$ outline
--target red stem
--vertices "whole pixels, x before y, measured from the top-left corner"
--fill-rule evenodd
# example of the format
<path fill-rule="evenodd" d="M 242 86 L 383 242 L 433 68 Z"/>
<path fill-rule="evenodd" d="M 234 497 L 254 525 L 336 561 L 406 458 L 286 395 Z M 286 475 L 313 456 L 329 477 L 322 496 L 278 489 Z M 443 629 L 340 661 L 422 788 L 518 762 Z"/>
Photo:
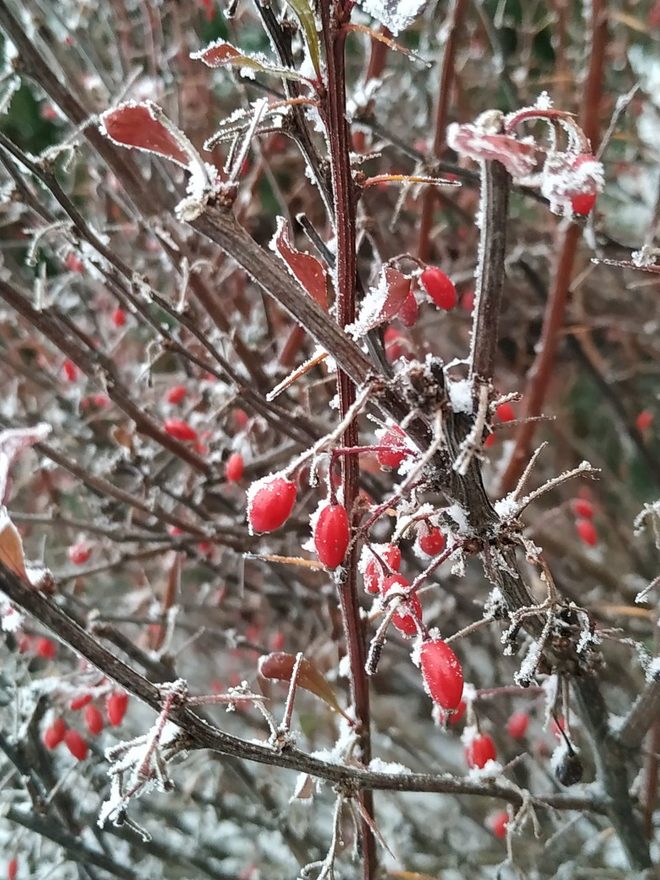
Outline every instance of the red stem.
<path fill-rule="evenodd" d="M 352 1 L 336 0 L 331 11 L 329 2 L 320 4 L 327 73 L 327 93 L 322 103 L 324 119 L 329 139 L 333 189 L 336 238 L 336 265 L 335 269 L 338 321 L 342 328 L 355 320 L 356 310 L 356 194 L 350 163 L 350 137 L 346 113 L 345 62 L 344 55 L 346 32 L 343 26 L 348 23 Z M 360 740 L 363 764 L 368 765 L 370 761 L 370 726 L 368 681 L 365 671 L 366 653 L 365 634 L 360 616 L 357 581 L 357 547 L 353 545 L 346 560 L 346 576 L 338 585 L 342 619 L 349 659 L 351 692 Z M 373 831 L 373 794 L 365 789 L 359 795 L 366 817 L 362 824 L 364 879 L 373 880 L 376 873 L 376 852 Z M 354 456 L 344 456 L 342 460 L 344 503 L 356 526 L 354 510 L 359 487 L 358 459 Z M 343 370 L 338 369 L 337 380 L 341 419 L 345 416 L 356 399 L 355 384 Z M 359 446 L 357 423 L 353 421 L 342 436 L 342 445 L 349 448 Z"/>

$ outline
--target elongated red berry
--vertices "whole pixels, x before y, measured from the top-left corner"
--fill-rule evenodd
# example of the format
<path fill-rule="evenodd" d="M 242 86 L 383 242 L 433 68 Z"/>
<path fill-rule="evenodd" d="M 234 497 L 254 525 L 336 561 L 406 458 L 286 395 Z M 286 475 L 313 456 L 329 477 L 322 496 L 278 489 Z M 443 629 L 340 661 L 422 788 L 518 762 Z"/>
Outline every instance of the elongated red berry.
<path fill-rule="evenodd" d="M 348 514 L 343 504 L 327 504 L 320 512 L 314 525 L 313 541 L 319 561 L 325 566 L 332 569 L 337 568 L 344 561 L 350 538 L 350 528 Z"/>
<path fill-rule="evenodd" d="M 112 323 L 117 327 L 123 327 L 126 323 L 127 318 L 126 313 L 122 308 L 118 308 L 113 311 L 112 316 Z"/>
<path fill-rule="evenodd" d="M 51 750 L 57 747 L 62 741 L 67 731 L 67 726 L 65 722 L 62 718 L 57 718 L 43 731 L 42 738 L 43 743 L 47 749 Z"/>
<path fill-rule="evenodd" d="M 16 858 L 12 858 L 7 865 L 7 880 L 16 880 L 18 871 L 18 863 Z"/>
<path fill-rule="evenodd" d="M 496 752 L 495 745 L 491 737 L 487 734 L 479 734 L 472 739 L 465 751 L 467 763 L 470 768 L 483 768 L 489 760 L 496 760 Z"/>
<path fill-rule="evenodd" d="M 387 430 L 378 442 L 380 448 L 377 454 L 378 463 L 383 467 L 393 469 L 397 469 L 408 455 L 410 455 L 412 450 L 407 446 L 405 433 L 398 425 L 394 425 L 387 429 Z"/>
<path fill-rule="evenodd" d="M 167 402 L 173 405 L 177 405 L 183 402 L 187 394 L 187 388 L 183 385 L 173 385 L 166 393 L 165 398 Z"/>
<path fill-rule="evenodd" d="M 510 716 L 507 722 L 506 728 L 509 735 L 514 739 L 522 739 L 526 734 L 529 724 L 529 715 L 523 711 L 517 711 Z"/>
<path fill-rule="evenodd" d="M 577 517 L 584 519 L 592 519 L 594 515 L 594 509 L 593 505 L 589 500 L 581 498 L 575 498 L 572 503 L 573 510 Z"/>
<path fill-rule="evenodd" d="M 654 414 L 649 410 L 642 410 L 637 416 L 635 422 L 637 429 L 642 432 L 647 431 L 652 425 L 654 418 Z"/>
<path fill-rule="evenodd" d="M 576 531 L 581 541 L 589 546 L 594 546 L 598 543 L 598 538 L 596 530 L 592 522 L 587 519 L 578 519 L 576 523 Z"/>
<path fill-rule="evenodd" d="M 69 359 L 64 361 L 62 366 L 62 370 L 67 381 L 72 383 L 77 381 L 79 376 L 79 372 L 78 368 L 74 362 Z"/>
<path fill-rule="evenodd" d="M 73 711 L 77 711 L 85 707 L 91 702 L 93 698 L 91 694 L 84 694 L 71 700 L 69 708 Z"/>
<path fill-rule="evenodd" d="M 87 757 L 88 751 L 88 744 L 78 731 L 69 728 L 64 735 L 64 742 L 72 756 L 81 761 Z"/>
<path fill-rule="evenodd" d="M 392 623 L 401 633 L 407 636 L 415 636 L 418 632 L 418 626 L 422 619 L 422 607 L 416 592 L 408 594 L 406 599 L 402 600 L 399 606 L 399 610 L 392 616 Z M 393 589 L 408 590 L 411 584 L 399 573 L 388 577 L 384 580 L 382 590 L 384 596 Z"/>
<path fill-rule="evenodd" d="M 364 567 L 363 578 L 365 590 L 371 594 L 375 594 L 379 593 L 386 576 L 378 559 L 371 553 L 370 557 Z M 397 545 L 391 543 L 386 545 L 379 553 L 381 557 L 395 573 L 399 570 L 401 562 L 401 551 Z"/>
<path fill-rule="evenodd" d="M 122 722 L 127 710 L 128 702 L 128 694 L 123 691 L 115 691 L 107 698 L 106 705 L 106 712 L 109 723 L 113 726 L 119 726 Z"/>
<path fill-rule="evenodd" d="M 502 839 L 506 837 L 507 826 L 509 821 L 509 817 L 507 812 L 504 810 L 492 815 L 487 821 L 488 826 L 495 837 Z"/>
<path fill-rule="evenodd" d="M 197 433 L 194 428 L 185 421 L 178 418 L 170 418 L 165 420 L 164 424 L 164 428 L 167 433 L 174 438 L 183 442 L 191 442 L 197 440 Z"/>
<path fill-rule="evenodd" d="M 510 402 L 505 402 L 496 406 L 496 417 L 501 422 L 507 422 L 515 420 L 516 416 L 513 408 Z"/>
<path fill-rule="evenodd" d="M 427 555 L 432 557 L 437 555 L 443 551 L 446 543 L 445 535 L 438 527 L 422 524 L 418 538 L 418 545 L 421 551 Z"/>
<path fill-rule="evenodd" d="M 98 707 L 92 704 L 86 706 L 84 714 L 84 718 L 86 726 L 90 734 L 97 735 L 103 730 L 104 724 L 103 716 Z"/>
<path fill-rule="evenodd" d="M 228 482 L 238 482 L 242 479 L 244 471 L 244 460 L 242 454 L 238 452 L 233 452 L 228 458 L 225 465 L 225 476 Z"/>
<path fill-rule="evenodd" d="M 432 300 L 440 309 L 449 310 L 455 307 L 457 300 L 457 294 L 455 286 L 449 277 L 438 266 L 427 266 L 421 274 L 420 279 L 423 286 L 429 296 Z"/>
<path fill-rule="evenodd" d="M 291 514 L 296 500 L 297 491 L 295 483 L 282 477 L 266 477 L 252 484 L 248 491 L 248 506 L 247 515 L 252 532 L 271 532 L 281 527 L 287 520 Z"/>
<path fill-rule="evenodd" d="M 79 541 L 74 544 L 69 546 L 67 553 L 70 562 L 75 565 L 83 565 L 90 559 L 92 552 L 92 548 L 84 541 Z"/>
<path fill-rule="evenodd" d="M 52 640 L 45 637 L 41 637 L 37 639 L 35 648 L 37 655 L 45 659 L 51 660 L 54 659 L 57 653 L 57 646 Z"/>
<path fill-rule="evenodd" d="M 436 639 L 423 642 L 420 651 L 420 662 L 425 688 L 432 700 L 446 710 L 455 710 L 459 707 L 462 697 L 464 681 L 461 664 L 451 647 L 444 641 Z"/>

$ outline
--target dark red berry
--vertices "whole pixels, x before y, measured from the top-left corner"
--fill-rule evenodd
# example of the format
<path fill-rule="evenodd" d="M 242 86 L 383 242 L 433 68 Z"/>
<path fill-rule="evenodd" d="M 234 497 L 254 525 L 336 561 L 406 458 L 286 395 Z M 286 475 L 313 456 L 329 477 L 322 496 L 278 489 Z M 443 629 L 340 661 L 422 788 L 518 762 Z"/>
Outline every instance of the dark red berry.
<path fill-rule="evenodd" d="M 429 296 L 432 300 L 440 309 L 449 310 L 455 307 L 457 300 L 457 294 L 455 286 L 449 277 L 440 269 L 436 266 L 427 266 L 421 274 L 420 279 L 423 286 Z"/>
<path fill-rule="evenodd" d="M 191 442 L 197 440 L 197 433 L 194 428 L 185 421 L 177 418 L 165 419 L 164 426 L 166 433 L 178 440 L 185 442 Z"/>
<path fill-rule="evenodd" d="M 90 704 L 85 707 L 84 717 L 86 726 L 90 734 L 97 735 L 103 730 L 104 724 L 102 713 L 95 705 Z"/>
<path fill-rule="evenodd" d="M 380 592 L 383 582 L 386 576 L 378 559 L 375 556 L 371 555 L 364 568 L 363 578 L 365 590 L 370 593 L 375 594 Z M 398 546 L 390 543 L 381 550 L 379 554 L 382 558 L 393 571 L 398 571 L 401 563 L 401 552 Z"/>
<path fill-rule="evenodd" d="M 72 383 L 76 381 L 79 376 L 79 372 L 78 368 L 74 362 L 68 359 L 63 362 L 62 369 L 65 377 L 67 381 Z"/>
<path fill-rule="evenodd" d="M 242 479 L 244 471 L 244 460 L 242 454 L 238 452 L 233 452 L 228 458 L 225 465 L 225 476 L 228 482 L 238 482 Z"/>
<path fill-rule="evenodd" d="M 446 710 L 455 710 L 459 707 L 462 697 L 464 680 L 461 664 L 450 646 L 444 641 L 438 639 L 424 642 L 420 650 L 420 664 L 426 690 L 433 701 Z"/>
<path fill-rule="evenodd" d="M 506 728 L 509 735 L 514 739 L 522 739 L 525 735 L 527 731 L 529 723 L 529 715 L 523 711 L 517 711 L 510 716 L 507 722 Z"/>
<path fill-rule="evenodd" d="M 113 726 L 119 726 L 122 722 L 127 710 L 128 702 L 128 694 L 123 691 L 115 691 L 107 698 L 106 705 L 106 712 L 109 723 Z"/>
<path fill-rule="evenodd" d="M 83 565 L 90 559 L 92 552 L 91 547 L 84 541 L 79 541 L 74 544 L 69 546 L 67 553 L 70 563 L 77 565 Z"/>
<path fill-rule="evenodd" d="M 576 523 L 576 531 L 581 541 L 589 546 L 594 546 L 598 543 L 598 538 L 596 530 L 591 520 L 585 519 L 578 519 Z"/>
<path fill-rule="evenodd" d="M 478 734 L 472 740 L 467 747 L 465 751 L 467 763 L 470 768 L 483 768 L 489 760 L 496 760 L 496 751 L 494 743 L 491 737 L 487 734 Z"/>
<path fill-rule="evenodd" d="M 78 731 L 69 728 L 64 735 L 64 742 L 72 756 L 81 761 L 87 757 L 88 751 L 88 744 Z"/>
<path fill-rule="evenodd" d="M 18 863 L 16 858 L 12 858 L 7 865 L 7 880 L 16 880 L 18 871 Z"/>
<path fill-rule="evenodd" d="M 57 646 L 53 641 L 45 637 L 41 637 L 37 639 L 35 648 L 37 655 L 44 659 L 50 660 L 54 659 L 57 653 Z"/>
<path fill-rule="evenodd" d="M 315 549 L 320 562 L 325 566 L 332 569 L 337 568 L 344 561 L 350 538 L 350 526 L 347 512 L 344 506 L 340 504 L 327 504 L 320 512 L 315 522 L 313 538 Z"/>
<path fill-rule="evenodd" d="M 586 216 L 591 213 L 595 205 L 597 198 L 597 193 L 578 193 L 570 197 L 571 207 L 574 214 L 580 216 Z"/>
<path fill-rule="evenodd" d="M 51 750 L 57 747 L 63 740 L 67 731 L 67 726 L 65 722 L 62 718 L 57 718 L 43 731 L 42 740 L 46 748 Z"/>
<path fill-rule="evenodd" d="M 515 420 L 516 416 L 512 406 L 510 402 L 504 402 L 496 407 L 496 417 L 501 422 L 507 422 Z"/>
<path fill-rule="evenodd" d="M 395 425 L 387 430 L 378 443 L 380 448 L 377 454 L 378 463 L 383 467 L 391 469 L 397 469 L 407 456 L 412 453 L 406 442 L 406 436 L 403 430 L 399 426 Z"/>
<path fill-rule="evenodd" d="M 282 477 L 268 477 L 253 483 L 248 492 L 248 507 L 247 514 L 249 523 L 253 532 L 271 532 L 281 527 L 287 520 L 291 514 L 296 500 L 297 491 L 295 483 Z"/>
<path fill-rule="evenodd" d="M 649 410 L 642 410 L 637 416 L 635 422 L 637 429 L 642 432 L 647 431 L 652 425 L 654 418 L 654 414 Z"/>
<path fill-rule="evenodd" d="M 187 388 L 183 385 L 175 385 L 168 389 L 165 396 L 166 402 L 173 405 L 177 405 L 183 402 L 187 394 Z"/>
<path fill-rule="evenodd" d="M 408 595 L 406 599 L 401 601 L 399 608 L 392 618 L 392 623 L 401 633 L 407 636 L 413 636 L 417 634 L 422 617 L 422 607 L 416 592 Z M 410 587 L 410 583 L 400 574 L 395 574 L 384 579 L 382 591 L 385 596 L 391 589 L 406 590 Z"/>
<path fill-rule="evenodd" d="M 93 698 L 91 694 L 84 694 L 71 700 L 70 705 L 70 709 L 73 711 L 77 711 L 85 707 L 91 702 Z"/>
<path fill-rule="evenodd" d="M 573 510 L 577 517 L 584 519 L 592 519 L 594 515 L 594 508 L 592 504 L 588 499 L 578 498 L 573 500 L 572 504 Z"/>
<path fill-rule="evenodd" d="M 112 316 L 112 323 L 117 327 L 123 327 L 126 323 L 127 318 L 126 313 L 122 308 L 118 308 L 113 311 Z"/>
<path fill-rule="evenodd" d="M 502 839 L 506 837 L 507 826 L 509 821 L 509 817 L 507 812 L 503 810 L 491 816 L 488 820 L 488 826 L 495 837 Z"/>
<path fill-rule="evenodd" d="M 418 538 L 418 545 L 422 552 L 431 557 L 435 556 L 442 552 L 446 543 L 445 535 L 440 529 L 434 526 L 430 526 L 422 524 Z"/>

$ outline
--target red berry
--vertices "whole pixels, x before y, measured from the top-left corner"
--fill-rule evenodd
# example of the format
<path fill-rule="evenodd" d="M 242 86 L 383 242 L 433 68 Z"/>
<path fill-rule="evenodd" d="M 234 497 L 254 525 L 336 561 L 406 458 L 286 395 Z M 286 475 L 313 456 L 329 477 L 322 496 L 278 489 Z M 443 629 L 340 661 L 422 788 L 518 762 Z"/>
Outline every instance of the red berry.
<path fill-rule="evenodd" d="M 88 398 L 94 406 L 100 409 L 106 408 L 111 403 L 110 399 L 107 395 L 100 393 L 95 393 Z"/>
<path fill-rule="evenodd" d="M 123 691 L 114 691 L 108 698 L 106 702 L 106 711 L 109 723 L 113 726 L 119 726 L 122 722 L 127 710 L 128 702 L 128 694 Z"/>
<path fill-rule="evenodd" d="M 123 327 L 126 323 L 127 318 L 126 313 L 123 309 L 117 307 L 112 314 L 112 323 L 117 327 Z"/>
<path fill-rule="evenodd" d="M 402 322 L 407 327 L 411 327 L 415 325 L 419 315 L 419 307 L 413 291 L 411 289 L 398 312 L 398 316 Z"/>
<path fill-rule="evenodd" d="M 455 711 L 451 712 L 448 717 L 448 722 L 450 726 L 454 726 L 460 722 L 463 718 L 467 709 L 467 705 L 465 701 L 461 700 L 458 706 Z"/>
<path fill-rule="evenodd" d="M 465 751 L 467 763 L 470 768 L 483 768 L 489 760 L 496 760 L 496 751 L 494 743 L 491 737 L 487 734 L 479 734 L 472 739 Z"/>
<path fill-rule="evenodd" d="M 434 526 L 429 526 L 423 523 L 418 539 L 418 544 L 423 553 L 432 557 L 441 553 L 445 546 L 446 542 L 444 533 L 438 528 Z"/>
<path fill-rule="evenodd" d="M 522 739 L 525 735 L 527 731 L 529 723 L 529 717 L 527 713 L 523 711 L 517 711 L 510 716 L 507 722 L 506 728 L 509 735 L 514 739 Z"/>
<path fill-rule="evenodd" d="M 476 293 L 473 291 L 467 291 L 462 294 L 460 302 L 462 309 L 470 314 L 473 311 L 476 299 Z"/>
<path fill-rule="evenodd" d="M 427 266 L 421 274 L 420 279 L 422 284 L 429 296 L 438 307 L 444 310 L 449 310 L 455 307 L 457 300 L 456 288 L 451 280 L 442 270 L 435 266 Z"/>
<path fill-rule="evenodd" d="M 88 752 L 88 744 L 78 731 L 72 729 L 68 729 L 64 736 L 64 742 L 72 756 L 80 761 L 86 759 Z"/>
<path fill-rule="evenodd" d="M 165 419 L 164 426 L 166 433 L 178 440 L 185 442 L 191 442 L 197 440 L 197 432 L 184 420 L 176 418 Z"/>
<path fill-rule="evenodd" d="M 581 541 L 589 546 L 594 546 L 598 543 L 598 538 L 596 530 L 592 522 L 587 519 L 578 519 L 576 523 L 576 531 Z"/>
<path fill-rule="evenodd" d="M 597 199 L 597 193 L 578 193 L 571 196 L 570 201 L 573 214 L 580 216 L 587 216 L 593 209 Z"/>
<path fill-rule="evenodd" d="M 581 498 L 573 499 L 572 506 L 573 510 L 577 517 L 584 519 L 592 519 L 594 515 L 594 508 L 592 504 L 589 500 Z"/>
<path fill-rule="evenodd" d="M 8 862 L 7 869 L 7 880 L 16 880 L 18 868 L 17 858 L 13 858 Z"/>
<path fill-rule="evenodd" d="M 377 457 L 379 464 L 383 467 L 393 469 L 397 469 L 405 459 L 411 452 L 405 441 L 406 436 L 403 430 L 399 426 L 395 425 L 387 430 L 378 443 L 379 447 L 383 447 L 377 452 Z"/>
<path fill-rule="evenodd" d="M 247 426 L 249 420 L 249 416 L 243 409 L 239 408 L 235 408 L 232 413 L 232 417 L 236 428 L 236 430 L 244 430 Z"/>
<path fill-rule="evenodd" d="M 515 420 L 516 416 L 512 406 L 510 402 L 504 402 L 496 407 L 496 415 L 498 420 L 502 422 L 507 422 Z"/>
<path fill-rule="evenodd" d="M 35 648 L 37 655 L 45 659 L 51 660 L 54 659 L 57 653 L 57 646 L 53 641 L 45 637 L 41 637 L 37 640 Z"/>
<path fill-rule="evenodd" d="M 175 405 L 181 404 L 187 394 L 187 388 L 183 385 L 175 385 L 168 389 L 165 399 L 169 403 Z"/>
<path fill-rule="evenodd" d="M 252 484 L 248 492 L 248 506 L 247 515 L 252 532 L 271 532 L 281 527 L 287 520 L 291 514 L 296 500 L 297 491 L 295 483 L 282 477 L 267 477 Z"/>
<path fill-rule="evenodd" d="M 225 465 L 225 476 L 228 482 L 238 482 L 242 479 L 244 471 L 244 463 L 243 456 L 238 452 L 233 452 L 228 458 Z"/>
<path fill-rule="evenodd" d="M 47 749 L 51 750 L 57 747 L 63 740 L 67 731 L 67 726 L 65 722 L 62 718 L 57 718 L 43 731 L 42 738 L 43 743 Z"/>
<path fill-rule="evenodd" d="M 65 377 L 67 381 L 72 383 L 78 380 L 79 372 L 78 368 L 74 362 L 68 359 L 63 362 L 62 369 Z"/>
<path fill-rule="evenodd" d="M 67 554 L 70 562 L 75 565 L 83 565 L 90 559 L 92 552 L 91 547 L 84 541 L 80 541 L 68 547 Z"/>
<path fill-rule="evenodd" d="M 337 568 L 343 561 L 346 554 L 350 538 L 350 527 L 348 515 L 344 506 L 340 504 L 328 504 L 322 508 L 316 519 L 313 536 L 314 544 L 319 561 L 325 566 L 332 569 Z"/>
<path fill-rule="evenodd" d="M 85 723 L 90 734 L 97 735 L 103 730 L 104 724 L 102 713 L 100 711 L 95 705 L 91 704 L 86 706 L 84 714 Z"/>
<path fill-rule="evenodd" d="M 402 358 L 410 361 L 410 352 L 409 345 L 407 341 L 397 328 L 390 326 L 384 331 L 383 338 L 386 358 L 389 363 L 393 363 Z"/>
<path fill-rule="evenodd" d="M 84 267 L 82 262 L 77 255 L 72 252 L 69 252 L 66 257 L 64 262 L 67 269 L 72 272 L 81 273 L 83 272 Z"/>
<path fill-rule="evenodd" d="M 401 601 L 398 611 L 392 616 L 392 623 L 401 633 L 407 636 L 415 636 L 418 631 L 418 624 L 422 618 L 422 606 L 416 593 L 410 593 L 406 599 Z M 387 594 L 391 589 L 409 589 L 410 583 L 399 573 L 386 578 L 383 583 L 383 595 Z"/>
<path fill-rule="evenodd" d="M 504 810 L 497 813 L 491 816 L 488 821 L 488 826 L 495 837 L 502 839 L 506 837 L 506 832 L 509 819 L 508 813 Z"/>
<path fill-rule="evenodd" d="M 451 647 L 445 642 L 439 639 L 426 641 L 422 644 L 420 652 L 420 662 L 425 688 L 433 701 L 446 710 L 455 710 L 460 706 L 463 690 L 463 672 L 459 661 Z"/>
<path fill-rule="evenodd" d="M 483 443 L 483 448 L 487 449 L 492 447 L 495 443 L 497 438 L 494 432 L 487 436 Z"/>
<path fill-rule="evenodd" d="M 70 709 L 73 711 L 77 711 L 85 707 L 91 702 L 93 698 L 91 694 L 84 694 L 70 701 Z"/>
<path fill-rule="evenodd" d="M 654 414 L 649 410 L 642 410 L 637 416 L 635 422 L 637 429 L 642 432 L 648 430 L 652 425 L 654 418 Z"/>
<path fill-rule="evenodd" d="M 365 590 L 370 593 L 375 594 L 379 593 L 385 577 L 382 567 L 378 559 L 370 553 L 370 557 L 364 568 L 363 578 Z M 393 571 L 398 571 L 401 563 L 401 552 L 398 546 L 390 543 L 385 546 L 380 555 Z"/>

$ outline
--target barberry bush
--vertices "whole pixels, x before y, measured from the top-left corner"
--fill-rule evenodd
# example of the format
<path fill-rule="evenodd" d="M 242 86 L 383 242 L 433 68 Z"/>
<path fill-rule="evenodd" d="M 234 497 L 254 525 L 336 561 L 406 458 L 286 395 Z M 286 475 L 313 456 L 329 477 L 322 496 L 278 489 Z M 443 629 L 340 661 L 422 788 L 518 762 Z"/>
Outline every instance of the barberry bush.
<path fill-rule="evenodd" d="M 0 0 L 1 353 L 0 446 L 0 855 L 7 878 L 402 878 L 652 878 L 657 863 L 660 666 L 657 655 L 660 526 L 658 430 L 660 6 L 639 0 L 543 3 L 508 0 L 110 0 Z"/>

